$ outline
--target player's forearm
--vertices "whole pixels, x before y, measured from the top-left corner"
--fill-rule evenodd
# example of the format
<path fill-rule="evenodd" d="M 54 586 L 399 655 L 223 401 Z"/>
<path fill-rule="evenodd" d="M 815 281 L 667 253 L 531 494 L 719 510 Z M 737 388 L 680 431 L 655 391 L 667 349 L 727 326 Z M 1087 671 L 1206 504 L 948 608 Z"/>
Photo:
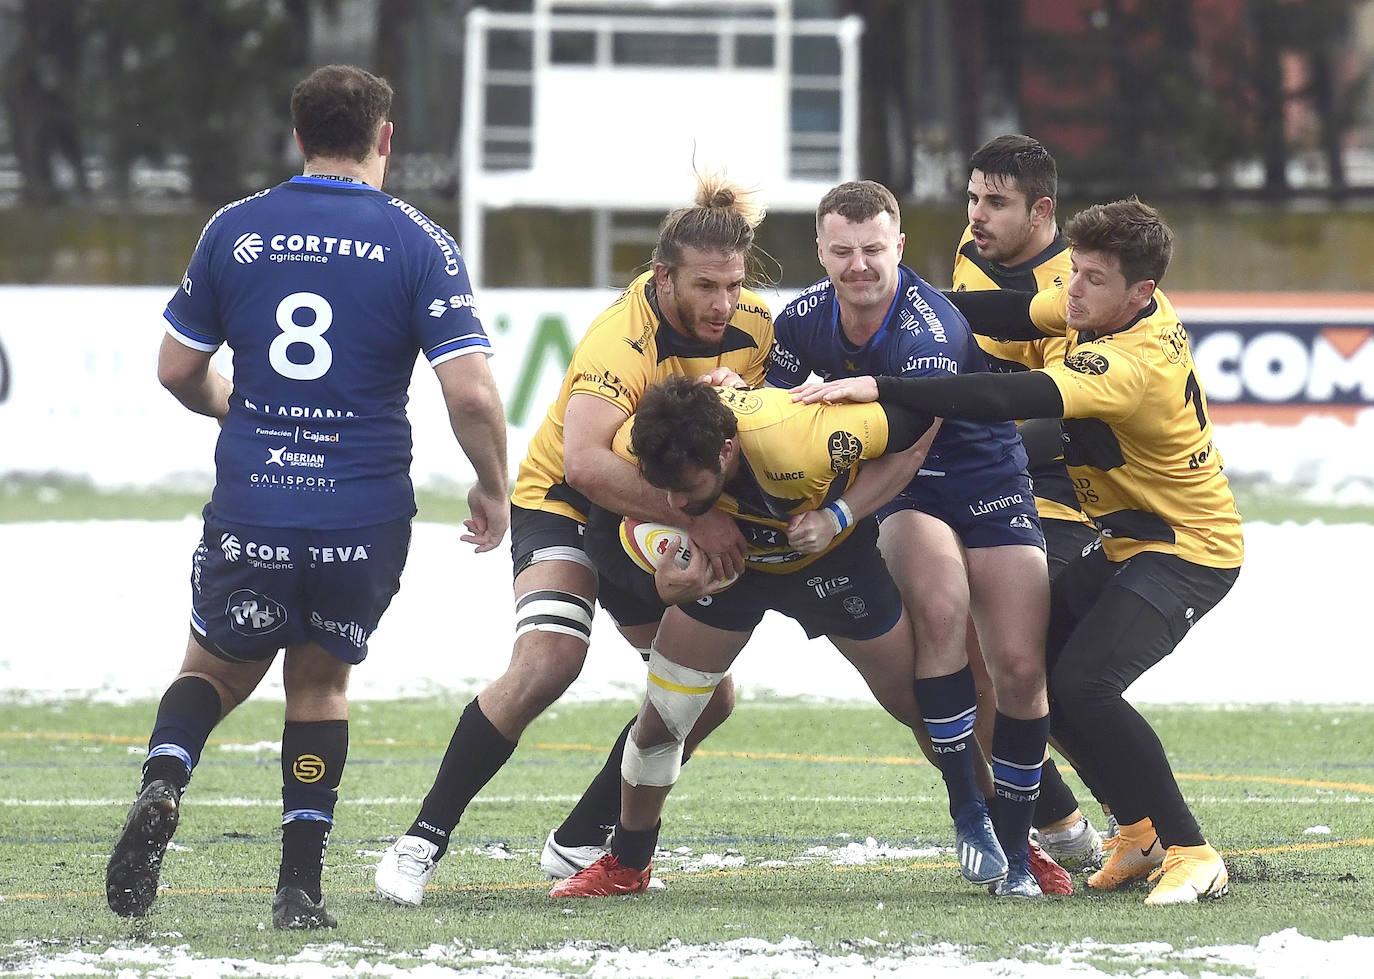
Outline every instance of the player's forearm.
<path fill-rule="evenodd" d="M 211 366 L 207 365 L 204 374 L 177 382 L 164 384 L 183 406 L 193 412 L 215 418 L 222 423 L 229 408 L 229 397 L 232 392 L 232 383 Z"/>
<path fill-rule="evenodd" d="M 939 427 L 938 421 L 928 428 L 924 436 L 907 449 L 865 462 L 851 487 L 845 491 L 842 498 L 851 511 L 855 520 L 868 516 L 897 495 L 914 477 L 927 454 Z"/>
<path fill-rule="evenodd" d="M 903 405 L 941 417 L 991 422 L 1031 418 L 1057 418 L 1063 415 L 1063 402 L 1057 386 L 1049 376 L 1040 371 L 1026 371 L 1015 374 L 978 373 L 949 377 L 929 378 L 881 377 L 876 378 L 879 401 Z"/>
<path fill-rule="evenodd" d="M 653 487 L 645 481 L 636 466 L 608 448 L 587 451 L 585 459 L 565 460 L 566 477 L 570 486 L 584 496 L 592 503 L 613 513 L 641 520 L 680 526 L 683 521 L 683 514 L 669 508 L 665 491 Z"/>
<path fill-rule="evenodd" d="M 460 446 L 473 468 L 479 485 L 493 497 L 505 497 L 509 491 L 509 468 L 507 452 L 507 429 L 503 406 L 493 384 L 489 390 L 480 388 L 469 392 L 469 396 L 461 399 L 452 399 L 449 404 L 449 414 L 451 427 Z"/>

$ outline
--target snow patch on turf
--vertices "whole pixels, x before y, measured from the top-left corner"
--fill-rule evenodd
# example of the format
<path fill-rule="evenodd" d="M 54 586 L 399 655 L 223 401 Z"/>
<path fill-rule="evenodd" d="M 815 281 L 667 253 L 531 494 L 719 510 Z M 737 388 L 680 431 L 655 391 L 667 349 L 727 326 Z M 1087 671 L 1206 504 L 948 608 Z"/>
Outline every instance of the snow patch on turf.
<path fill-rule="evenodd" d="M 861 938 L 851 943 L 855 951 L 835 953 L 823 951 L 804 939 L 790 937 L 776 943 L 750 938 L 701 946 L 675 941 L 655 950 L 635 950 L 597 942 L 578 942 L 519 953 L 469 947 L 459 942 L 432 945 L 415 953 L 390 953 L 378 946 L 355 946 L 337 942 L 315 945 L 272 963 L 195 956 L 187 945 L 120 944 L 100 952 L 70 950 L 48 955 L 42 941 L 14 942 L 6 967 L 51 977 L 120 977 L 132 973 L 150 979 L 209 979 L 229 975 L 251 979 L 349 979 L 404 976 L 408 979 L 553 979 L 573 974 L 593 979 L 615 979 L 627 975 L 651 975 L 662 979 L 731 976 L 747 979 L 776 979 L 814 973 L 844 979 L 878 976 L 900 979 L 946 975 L 982 979 L 1047 979 L 1068 974 L 1080 979 L 1121 975 L 1122 967 L 1151 979 L 1183 979 L 1196 974 L 1197 968 L 1259 979 L 1294 979 L 1308 975 L 1362 975 L 1374 952 L 1374 937 L 1350 936 L 1328 942 L 1288 929 L 1261 938 L 1255 945 L 1226 945 L 1177 950 L 1162 941 L 1113 945 L 1090 940 L 1066 945 L 1025 945 L 1018 958 L 978 962 L 965 947 L 939 942 L 926 945 L 898 945 Z"/>

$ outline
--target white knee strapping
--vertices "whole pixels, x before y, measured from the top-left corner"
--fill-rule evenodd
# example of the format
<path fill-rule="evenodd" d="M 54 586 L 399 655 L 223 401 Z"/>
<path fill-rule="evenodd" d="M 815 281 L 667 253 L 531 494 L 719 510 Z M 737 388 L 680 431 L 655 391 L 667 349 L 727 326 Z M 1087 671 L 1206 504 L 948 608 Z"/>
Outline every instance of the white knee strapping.
<path fill-rule="evenodd" d="M 682 763 L 683 744 L 680 740 L 642 749 L 635 745 L 632 737 L 628 737 L 624 746 L 621 770 L 622 778 L 631 786 L 645 785 L 662 787 L 674 785 L 679 775 Z"/>
<path fill-rule="evenodd" d="M 593 616 L 593 604 L 575 593 L 549 589 L 530 591 L 516 601 L 516 637 L 531 631 L 547 631 L 579 637 L 584 643 L 589 643 Z"/>
<path fill-rule="evenodd" d="M 684 741 L 726 673 L 701 671 L 675 663 L 665 658 L 655 647 L 650 653 L 648 675 L 648 698 L 668 729 L 680 743 Z"/>

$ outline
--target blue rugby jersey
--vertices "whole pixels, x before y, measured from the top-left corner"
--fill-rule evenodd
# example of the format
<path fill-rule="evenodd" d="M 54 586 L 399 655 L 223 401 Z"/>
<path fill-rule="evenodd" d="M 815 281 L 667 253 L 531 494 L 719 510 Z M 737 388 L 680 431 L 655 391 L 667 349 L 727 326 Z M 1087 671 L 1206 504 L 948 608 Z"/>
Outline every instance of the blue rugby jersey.
<path fill-rule="evenodd" d="M 222 207 L 206 224 L 181 285 L 164 312 L 169 334 L 192 348 L 210 352 L 223 343 L 233 350 L 233 392 L 215 453 L 217 478 L 211 504 L 221 520 L 255 525 L 323 529 L 372 525 L 416 513 L 409 472 L 412 442 L 405 405 L 418 351 L 433 365 L 469 353 L 491 354 L 490 344 L 475 309 L 468 275 L 454 238 L 411 205 L 365 184 L 327 177 L 299 177 Z"/>
<path fill-rule="evenodd" d="M 802 383 L 813 373 L 826 380 L 863 374 L 916 377 L 957 375 L 989 369 L 965 319 L 939 291 L 905 266 L 899 266 L 899 290 L 880 330 L 861 347 L 852 346 L 841 331 L 835 289 L 828 278 L 811 285 L 792 301 L 775 320 L 775 340 L 767 372 L 767 384 L 787 388 Z M 1013 422 L 991 423 L 945 419 L 910 490 L 918 492 L 925 477 L 975 477 L 981 479 L 1022 471 L 1028 461 Z"/>

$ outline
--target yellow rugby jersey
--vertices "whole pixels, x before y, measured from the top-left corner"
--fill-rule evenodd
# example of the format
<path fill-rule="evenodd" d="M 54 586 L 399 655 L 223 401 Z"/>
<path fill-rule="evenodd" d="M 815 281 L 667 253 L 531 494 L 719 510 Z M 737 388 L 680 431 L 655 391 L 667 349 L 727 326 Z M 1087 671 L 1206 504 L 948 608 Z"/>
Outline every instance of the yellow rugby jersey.
<path fill-rule="evenodd" d="M 856 479 L 861 460 L 876 458 L 887 450 L 889 431 L 886 412 L 878 403 L 804 405 L 792 402 L 789 390 L 775 388 L 741 389 L 717 388 L 717 393 L 736 415 L 741 456 L 740 472 L 728 484 L 716 506 L 734 516 L 748 544 L 747 566 L 757 571 L 786 575 L 806 567 L 851 535 L 853 526 L 839 533 L 824 552 L 803 555 L 787 543 L 786 530 L 790 516 L 819 508 L 839 498 Z M 618 454 L 633 462 L 629 441 L 634 419 L 629 419 L 618 432 L 613 445 Z"/>
<path fill-rule="evenodd" d="M 528 509 L 551 511 L 585 522 L 588 501 L 565 483 L 563 421 L 569 398 L 575 393 L 587 393 L 610 401 L 630 416 L 647 386 L 674 374 L 697 376 L 720 366 L 730 368 L 752 385 L 762 384 L 774 335 L 770 310 L 761 298 L 750 290 L 742 290 L 737 309 L 718 348 L 680 335 L 663 317 L 656 300 L 652 270 L 639 276 L 613 303 L 594 320 L 575 349 L 560 391 L 530 442 L 512 493 L 512 504 Z"/>
<path fill-rule="evenodd" d="M 1064 403 L 1065 456 L 1083 507 L 1100 527 L 1108 559 L 1119 562 L 1143 551 L 1170 553 L 1197 564 L 1217 568 L 1239 568 L 1243 558 L 1241 520 L 1213 438 L 1213 428 L 1185 329 L 1167 297 L 1157 289 L 1151 302 L 1128 328 L 1099 337 L 1066 328 L 1067 291 L 1053 288 L 1032 300 L 1032 317 L 1037 324 L 1067 329 L 1068 353 L 1063 361 L 1041 369 L 1056 383 Z"/>
<path fill-rule="evenodd" d="M 1070 274 L 1070 249 L 1061 232 L 1042 252 L 1018 266 L 1000 266 L 980 256 L 973 241 L 971 228 L 967 226 L 956 251 L 952 282 L 957 291 L 1000 289 L 1036 292 L 1066 285 Z M 1001 373 L 1040 368 L 1062 360 L 1068 343 L 1063 337 L 1049 337 L 1034 341 L 1000 341 L 974 333 L 975 339 L 987 358 L 991 369 Z M 1042 518 L 1091 523 L 1082 511 L 1063 465 L 1035 467 L 1032 473 L 1037 511 Z"/>

